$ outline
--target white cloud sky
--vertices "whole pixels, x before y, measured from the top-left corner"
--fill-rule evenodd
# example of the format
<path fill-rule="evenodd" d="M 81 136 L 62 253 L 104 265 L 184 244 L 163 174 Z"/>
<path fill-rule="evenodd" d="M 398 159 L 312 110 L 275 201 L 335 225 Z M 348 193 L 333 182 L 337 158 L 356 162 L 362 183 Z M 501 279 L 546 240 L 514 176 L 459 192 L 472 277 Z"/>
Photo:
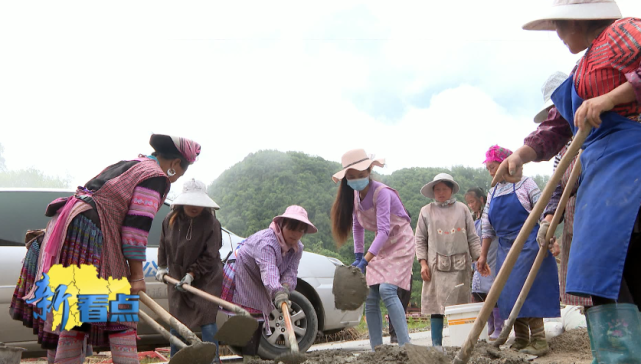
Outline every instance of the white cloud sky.
<path fill-rule="evenodd" d="M 389 161 L 384 174 L 404 167 L 465 165 L 479 167 L 488 146 L 496 144 L 515 149 L 535 126 L 531 119 L 542 103 L 540 88 L 548 75 L 558 70 L 569 72 L 579 57 L 570 54 L 554 32 L 525 32 L 519 27 L 551 0 L 465 0 L 444 2 L 414 1 L 232 2 L 117 1 L 104 3 L 78 1 L 50 2 L 1 2 L 0 7 L 0 138 L 9 168 L 35 167 L 51 175 L 69 176 L 74 185 L 82 184 L 109 164 L 151 151 L 146 141 L 153 132 L 174 134 L 192 138 L 203 145 L 202 157 L 185 175 L 209 182 L 250 153 L 263 149 L 296 150 L 338 161 L 345 150 L 360 147 Z M 624 16 L 641 15 L 641 1 L 618 0 Z M 528 174 L 550 174 L 550 162 L 526 167 Z"/>

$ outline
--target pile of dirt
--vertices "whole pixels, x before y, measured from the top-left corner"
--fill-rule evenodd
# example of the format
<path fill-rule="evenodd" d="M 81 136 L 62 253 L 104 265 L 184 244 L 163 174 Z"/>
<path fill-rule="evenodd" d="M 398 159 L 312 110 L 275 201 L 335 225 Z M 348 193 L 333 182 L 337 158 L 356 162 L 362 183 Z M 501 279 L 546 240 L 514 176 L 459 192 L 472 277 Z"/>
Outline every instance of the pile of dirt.
<path fill-rule="evenodd" d="M 567 331 L 559 336 L 552 338 L 549 342 L 550 349 L 552 354 L 557 353 L 571 352 L 575 355 L 576 359 L 584 360 L 585 359 L 592 359 L 590 344 L 590 340 L 588 334 L 587 329 L 583 328 Z"/>

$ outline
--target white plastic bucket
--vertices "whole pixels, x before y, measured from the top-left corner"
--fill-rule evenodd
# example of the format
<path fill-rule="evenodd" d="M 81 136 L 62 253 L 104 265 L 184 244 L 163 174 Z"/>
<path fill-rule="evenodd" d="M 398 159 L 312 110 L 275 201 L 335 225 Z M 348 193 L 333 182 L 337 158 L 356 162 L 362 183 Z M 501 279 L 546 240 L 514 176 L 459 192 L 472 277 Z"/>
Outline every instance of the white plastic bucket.
<path fill-rule="evenodd" d="M 464 344 L 479 313 L 484 304 L 485 303 L 469 303 L 471 304 L 466 304 L 450 306 L 446 306 L 444 312 L 448 322 L 450 338 L 450 345 L 460 347 Z M 479 340 L 488 340 L 487 327 L 487 323 L 480 335 Z"/>

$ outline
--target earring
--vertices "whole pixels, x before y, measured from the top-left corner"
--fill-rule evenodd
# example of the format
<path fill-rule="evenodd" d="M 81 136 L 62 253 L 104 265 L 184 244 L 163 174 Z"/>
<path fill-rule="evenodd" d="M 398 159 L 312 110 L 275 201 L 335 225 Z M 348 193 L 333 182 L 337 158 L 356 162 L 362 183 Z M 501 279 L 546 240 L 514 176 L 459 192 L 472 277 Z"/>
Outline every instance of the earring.
<path fill-rule="evenodd" d="M 172 168 L 171 168 L 167 170 L 167 175 L 170 177 L 174 176 L 176 173 L 176 171 Z"/>

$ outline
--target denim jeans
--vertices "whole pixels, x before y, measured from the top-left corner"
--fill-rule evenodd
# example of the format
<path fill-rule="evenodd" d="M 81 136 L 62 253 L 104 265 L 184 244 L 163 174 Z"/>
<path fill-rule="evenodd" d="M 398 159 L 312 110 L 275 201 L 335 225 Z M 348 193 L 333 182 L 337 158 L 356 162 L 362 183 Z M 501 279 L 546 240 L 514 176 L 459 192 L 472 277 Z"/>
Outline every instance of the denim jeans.
<path fill-rule="evenodd" d="M 201 326 L 202 341 L 206 342 L 210 342 L 215 344 L 217 349 L 216 352 L 215 362 L 218 363 L 219 353 L 219 345 L 218 341 L 214 339 L 214 337 L 218 330 L 216 322 L 211 324 Z M 174 344 L 170 344 L 170 350 L 171 348 L 170 354 L 172 358 L 179 350 Z M 180 336 L 176 330 L 172 328 L 170 331 L 170 333 L 185 342 L 185 340 Z"/>
<path fill-rule="evenodd" d="M 383 344 L 382 331 L 382 317 L 379 305 L 381 298 L 388 311 L 389 317 L 396 331 L 399 346 L 402 346 L 410 342 L 410 339 L 405 315 L 405 311 L 397 294 L 398 287 L 395 285 L 384 283 L 383 284 L 370 286 L 369 294 L 366 300 L 365 312 L 372 351 L 375 347 Z"/>

